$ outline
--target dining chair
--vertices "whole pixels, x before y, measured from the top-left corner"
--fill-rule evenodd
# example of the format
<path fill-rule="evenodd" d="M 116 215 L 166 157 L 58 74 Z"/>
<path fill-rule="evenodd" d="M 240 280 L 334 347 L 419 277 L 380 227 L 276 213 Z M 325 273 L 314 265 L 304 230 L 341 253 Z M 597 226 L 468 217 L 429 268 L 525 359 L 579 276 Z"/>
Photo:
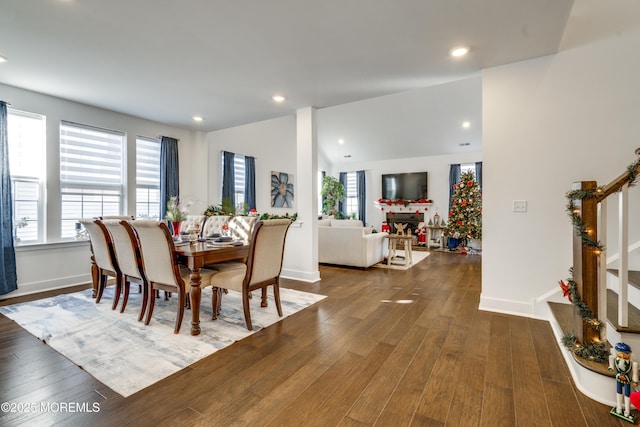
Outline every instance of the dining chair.
<path fill-rule="evenodd" d="M 197 235 L 199 239 L 202 235 L 202 232 L 206 218 L 206 215 L 187 215 L 185 220 L 181 223 L 181 233 L 189 234 L 192 228 L 197 228 Z"/>
<path fill-rule="evenodd" d="M 290 219 L 276 219 L 272 220 L 256 221 L 250 241 L 249 254 L 245 262 L 226 262 L 213 264 L 209 267 L 219 271 L 211 278 L 211 284 L 213 288 L 213 312 L 212 319 L 216 320 L 219 315 L 223 290 L 233 290 L 242 293 L 243 308 L 246 325 L 248 330 L 253 330 L 250 312 L 249 300 L 252 292 L 258 289 L 262 289 L 262 307 L 266 307 L 266 293 L 268 285 L 273 285 L 275 303 L 278 315 L 282 318 L 282 312 L 280 300 L 279 282 L 282 265 L 286 235 L 291 223 Z"/>
<path fill-rule="evenodd" d="M 148 220 L 137 220 L 128 222 L 135 232 L 139 242 L 143 271 L 147 280 L 148 292 L 147 290 L 148 300 L 145 325 L 150 323 L 153 313 L 155 302 L 155 290 L 163 290 L 178 294 L 178 305 L 174 333 L 179 333 L 184 313 L 186 296 L 190 290 L 190 276 L 191 272 L 188 268 L 178 265 L 173 239 L 168 227 L 164 222 Z M 201 287 L 203 288 L 211 285 L 211 277 L 217 272 L 207 269 L 200 269 L 199 273 L 201 277 Z"/>
<path fill-rule="evenodd" d="M 100 220 L 92 219 L 82 219 L 78 222 L 82 224 L 89 235 L 92 255 L 92 262 L 91 271 L 94 284 L 96 287 L 96 303 L 100 303 L 109 276 L 115 278 L 115 284 L 116 288 L 112 305 L 112 309 L 116 308 L 120 297 L 122 280 L 122 274 L 118 264 L 112 239 L 104 224 Z"/>
<path fill-rule="evenodd" d="M 246 243 L 248 243 L 252 235 L 253 229 L 258 219 L 258 216 L 234 216 L 229 219 L 228 225 L 231 236 L 237 239 L 242 240 Z"/>
<path fill-rule="evenodd" d="M 123 299 L 120 312 L 124 312 L 128 301 L 130 286 L 131 282 L 137 283 L 142 290 L 143 298 L 139 315 L 138 320 L 142 320 L 145 312 L 148 300 L 148 286 L 142 265 L 142 261 L 137 237 L 133 229 L 126 220 L 118 219 L 102 220 L 112 239 L 119 268 L 121 273 L 123 284 Z"/>

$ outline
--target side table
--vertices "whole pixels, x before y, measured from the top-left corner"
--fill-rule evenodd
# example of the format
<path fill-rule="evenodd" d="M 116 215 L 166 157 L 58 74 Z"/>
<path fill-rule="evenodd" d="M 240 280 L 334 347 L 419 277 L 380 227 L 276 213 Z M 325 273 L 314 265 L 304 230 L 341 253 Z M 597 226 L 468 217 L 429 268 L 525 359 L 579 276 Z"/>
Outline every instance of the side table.
<path fill-rule="evenodd" d="M 390 265 L 392 260 L 396 259 L 400 259 L 404 258 L 404 265 L 412 266 L 412 247 L 413 241 L 417 237 L 413 235 L 406 235 L 388 234 L 388 248 L 387 265 Z M 404 257 L 402 257 L 397 255 L 397 247 L 399 242 L 402 242 L 404 251 Z"/>

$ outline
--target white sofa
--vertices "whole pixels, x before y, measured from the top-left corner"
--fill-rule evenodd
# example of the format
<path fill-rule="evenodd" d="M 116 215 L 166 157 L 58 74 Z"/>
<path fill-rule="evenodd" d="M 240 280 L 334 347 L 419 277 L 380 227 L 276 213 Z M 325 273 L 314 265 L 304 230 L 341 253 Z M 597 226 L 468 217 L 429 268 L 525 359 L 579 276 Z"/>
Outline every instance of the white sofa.
<path fill-rule="evenodd" d="M 372 227 L 364 227 L 361 221 L 353 220 L 320 219 L 318 223 L 318 238 L 319 242 L 318 253 L 319 263 L 332 264 L 367 268 L 383 260 L 387 253 L 387 242 L 385 238 L 388 232 L 372 233 Z"/>

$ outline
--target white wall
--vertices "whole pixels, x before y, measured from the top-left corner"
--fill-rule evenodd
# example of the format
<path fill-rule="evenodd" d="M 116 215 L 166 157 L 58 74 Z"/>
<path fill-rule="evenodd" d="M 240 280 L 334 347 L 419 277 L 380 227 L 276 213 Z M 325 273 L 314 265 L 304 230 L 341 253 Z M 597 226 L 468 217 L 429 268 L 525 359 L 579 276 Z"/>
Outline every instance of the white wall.
<path fill-rule="evenodd" d="M 558 280 L 567 278 L 572 263 L 571 250 L 572 228 L 565 211 L 566 201 L 565 195 L 574 181 L 591 180 L 606 184 L 623 172 L 635 159 L 634 151 L 640 144 L 638 137 L 640 100 L 640 57 L 633 53 L 640 44 L 640 3 L 629 1 L 601 2 L 594 0 L 578 0 L 575 4 L 560 52 L 555 55 L 484 70 L 483 75 L 483 157 L 484 161 L 483 256 L 481 308 L 532 315 L 535 298 L 558 288 Z M 528 213 L 512 213 L 512 200 L 528 200 Z"/>
<path fill-rule="evenodd" d="M 208 198 L 209 204 L 221 204 L 222 174 L 221 166 L 223 150 L 245 155 L 256 157 L 256 208 L 259 213 L 269 212 L 280 215 L 287 213 L 292 214 L 296 212 L 296 208 L 271 208 L 270 195 L 270 179 L 271 171 L 286 172 L 294 176 L 294 186 L 296 171 L 296 117 L 292 115 L 207 133 L 208 155 Z M 294 192 L 303 191 L 295 186 Z"/>
<path fill-rule="evenodd" d="M 136 136 L 158 137 L 164 135 L 179 139 L 180 161 L 180 191 L 186 193 L 188 189 L 198 188 L 200 178 L 191 166 L 197 159 L 198 145 L 202 146 L 202 136 L 193 132 L 130 116 L 5 85 L 0 84 L 0 98 L 11 103 L 10 108 L 39 114 L 46 116 L 47 184 L 47 244 L 34 245 L 22 244 L 16 247 L 16 257 L 18 281 L 18 290 L 1 297 L 12 297 L 44 290 L 90 282 L 89 262 L 90 254 L 88 243 L 69 242 L 59 243 L 60 204 L 59 191 L 59 122 L 63 120 L 124 132 L 127 134 L 127 163 L 135 165 L 135 142 Z M 125 214 L 135 215 L 135 167 L 129 167 L 126 178 L 127 182 L 134 184 L 128 186 L 128 203 Z"/>

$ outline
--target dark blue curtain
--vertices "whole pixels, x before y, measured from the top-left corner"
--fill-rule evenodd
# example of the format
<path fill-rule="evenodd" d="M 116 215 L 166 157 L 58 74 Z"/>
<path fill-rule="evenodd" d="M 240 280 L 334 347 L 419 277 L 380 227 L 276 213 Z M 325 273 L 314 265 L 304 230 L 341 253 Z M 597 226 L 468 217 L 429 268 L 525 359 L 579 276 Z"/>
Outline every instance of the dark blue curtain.
<path fill-rule="evenodd" d="M 222 199 L 227 198 L 235 205 L 235 173 L 234 164 L 235 154 L 231 152 L 223 151 L 223 170 L 222 193 Z"/>
<path fill-rule="evenodd" d="M 340 172 L 339 175 L 339 180 L 341 184 L 342 184 L 344 189 L 345 195 L 346 197 L 347 181 L 347 173 L 345 172 Z M 342 213 L 342 217 L 346 217 L 346 201 L 343 197 L 343 199 L 339 201 L 338 206 L 339 211 Z"/>
<path fill-rule="evenodd" d="M 174 196 L 179 196 L 179 170 L 178 147 L 178 140 L 170 137 L 162 136 L 161 141 L 160 166 L 160 218 L 163 219 L 166 214 L 166 208 L 168 200 Z"/>
<path fill-rule="evenodd" d="M 16 264 L 13 237 L 13 218 L 12 205 L 11 182 L 9 164 L 8 135 L 7 110 L 7 106 L 4 101 L 0 101 L 0 157 L 2 164 L 0 186 L 0 238 L 1 242 L 0 255 L 2 262 L 0 266 L 0 296 L 9 293 L 17 289 L 17 281 Z"/>
<path fill-rule="evenodd" d="M 450 166 L 449 183 L 449 206 L 448 211 L 451 211 L 451 200 L 453 196 L 454 190 L 453 186 L 460 181 L 461 172 L 461 168 L 460 164 L 453 164 Z"/>
<path fill-rule="evenodd" d="M 475 165 L 475 179 L 479 186 L 481 191 L 482 191 L 482 162 L 476 162 Z"/>
<path fill-rule="evenodd" d="M 245 156 L 245 201 L 250 209 L 256 209 L 256 202 L 255 179 L 255 158 L 250 156 Z"/>
<path fill-rule="evenodd" d="M 365 170 L 356 171 L 357 185 L 358 209 L 358 217 L 366 226 L 366 185 Z"/>

